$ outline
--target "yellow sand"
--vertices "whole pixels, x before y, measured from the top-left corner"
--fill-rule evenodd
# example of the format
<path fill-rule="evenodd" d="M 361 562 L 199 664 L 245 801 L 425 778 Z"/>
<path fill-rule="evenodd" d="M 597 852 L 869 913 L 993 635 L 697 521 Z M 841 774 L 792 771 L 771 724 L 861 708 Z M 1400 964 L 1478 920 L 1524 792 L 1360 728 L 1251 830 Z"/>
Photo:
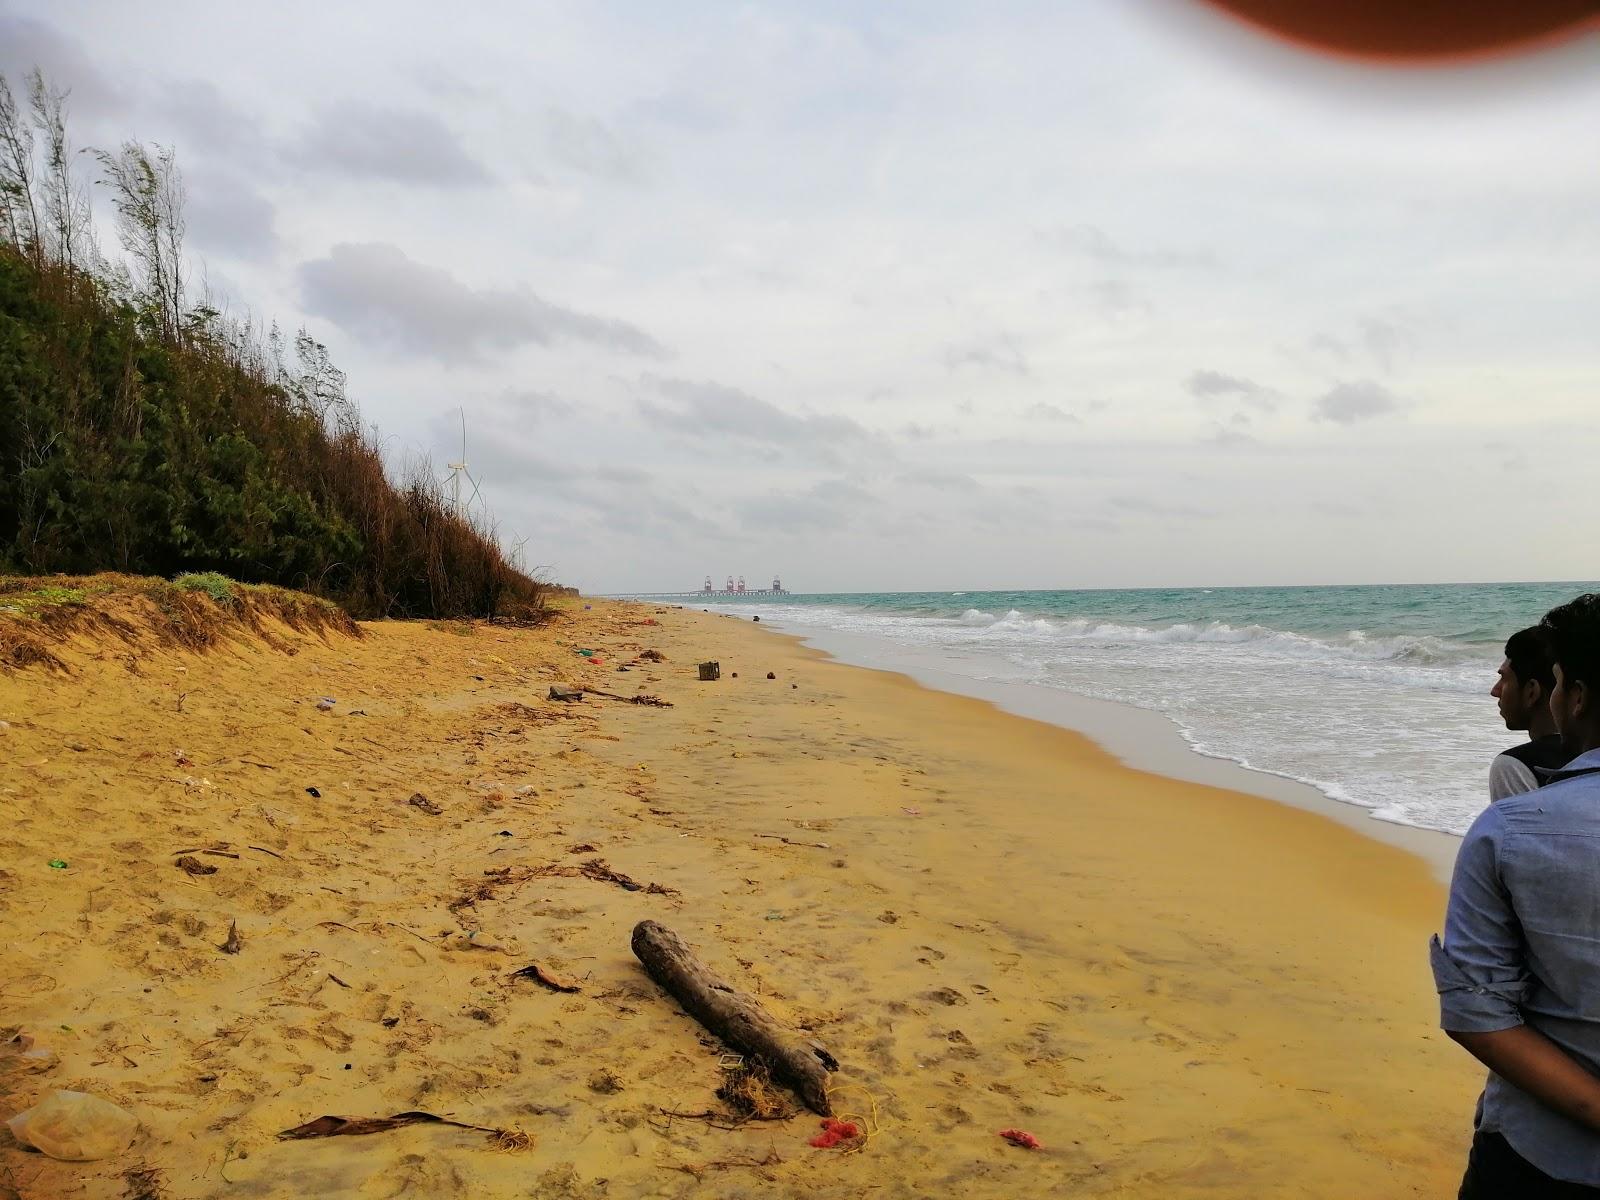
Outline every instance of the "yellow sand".
<path fill-rule="evenodd" d="M 24 1073 L 0 1060 L 0 1117 L 61 1086 L 97 1093 L 136 1112 L 144 1132 L 122 1159 L 71 1165 L 20 1150 L 0 1128 L 0 1197 L 122 1197 L 129 1168 L 159 1168 L 164 1196 L 1339 1197 L 1447 1196 L 1460 1174 L 1479 1074 L 1437 1031 L 1424 945 L 1444 901 L 1423 863 L 1302 810 L 1128 770 L 1080 736 L 823 658 L 755 625 L 719 616 L 599 603 L 541 632 L 380 623 L 362 639 L 282 636 L 297 652 L 237 641 L 207 656 L 78 644 L 71 679 L 36 669 L 0 676 L 0 793 L 6 817 L 0 852 L 0 1025 L 26 1027 L 60 1053 L 53 1068 Z M 649 916 L 677 929 L 715 967 L 838 1055 L 838 1106 L 876 1126 L 861 1153 L 811 1149 L 814 1116 L 725 1130 L 691 1114 L 718 1111 L 719 1047 L 643 974 L 628 949 L 631 926 Z M 534 1135 L 532 1151 L 500 1154 L 469 1130 L 421 1126 L 359 1138 L 279 1142 L 275 1133 L 322 1115 L 377 1116 L 417 1109 Z M 658 692 L 676 707 L 547 703 L 549 683 L 575 677 L 619 693 Z M 593 859 L 670 895 L 535 868 L 574 868 Z M 582 985 L 565 996 L 508 976 L 533 961 Z M 194 854 L 217 872 L 193 877 L 173 865 L 178 852 L 224 847 L 237 857 Z M 1014 1149 L 995 1135 L 1008 1126 L 1033 1131 L 1046 1149 Z M 615 663 L 656 647 L 667 662 L 616 674 Z M 721 682 L 696 682 L 694 661 L 720 659 Z M 502 949 L 457 948 L 464 930 L 499 940 Z M 444 811 L 432 815 L 406 802 L 419 791 Z M 242 952 L 218 950 L 236 919 Z M 603 666 L 580 663 L 578 646 L 598 648 Z"/>

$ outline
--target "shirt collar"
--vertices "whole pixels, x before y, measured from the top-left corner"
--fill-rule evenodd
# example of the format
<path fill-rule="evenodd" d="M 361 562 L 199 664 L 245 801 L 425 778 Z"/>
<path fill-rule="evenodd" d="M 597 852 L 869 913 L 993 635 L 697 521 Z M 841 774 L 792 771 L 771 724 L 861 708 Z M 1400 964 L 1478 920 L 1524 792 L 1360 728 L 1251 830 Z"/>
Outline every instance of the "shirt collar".
<path fill-rule="evenodd" d="M 1577 757 L 1558 770 L 1550 771 L 1541 770 L 1537 772 L 1545 782 L 1553 782 L 1592 770 L 1600 770 L 1600 748 L 1596 748 Z"/>

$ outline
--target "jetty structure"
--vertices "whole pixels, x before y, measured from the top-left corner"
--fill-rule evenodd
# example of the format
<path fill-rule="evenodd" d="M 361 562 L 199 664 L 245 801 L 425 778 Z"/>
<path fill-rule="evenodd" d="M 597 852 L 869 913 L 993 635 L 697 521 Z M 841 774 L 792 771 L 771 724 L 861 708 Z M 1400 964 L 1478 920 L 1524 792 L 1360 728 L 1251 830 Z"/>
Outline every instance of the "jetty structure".
<path fill-rule="evenodd" d="M 781 578 L 775 575 L 770 588 L 748 588 L 743 576 L 736 577 L 728 575 L 724 586 L 717 587 L 712 576 L 707 575 L 700 589 L 694 591 L 633 593 L 617 594 L 618 598 L 646 597 L 657 599 L 708 598 L 724 598 L 750 596 L 779 596 L 792 594 L 782 586 Z"/>
<path fill-rule="evenodd" d="M 688 595 L 697 595 L 703 597 L 723 597 L 751 595 L 782 595 L 789 594 L 783 586 L 780 577 L 774 576 L 771 588 L 748 588 L 744 577 L 728 575 L 724 588 L 717 588 L 714 584 L 712 576 L 706 575 L 701 589 L 696 593 L 682 593 Z"/>

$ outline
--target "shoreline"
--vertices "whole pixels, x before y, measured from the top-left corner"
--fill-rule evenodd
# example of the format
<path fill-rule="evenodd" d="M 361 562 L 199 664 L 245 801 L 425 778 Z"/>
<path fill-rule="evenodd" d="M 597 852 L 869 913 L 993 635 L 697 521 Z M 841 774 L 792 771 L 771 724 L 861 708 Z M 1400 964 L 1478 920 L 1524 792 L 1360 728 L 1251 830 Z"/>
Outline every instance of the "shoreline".
<path fill-rule="evenodd" d="M 829 630 L 800 632 L 763 619 L 762 627 L 850 666 L 902 675 L 932 689 L 987 701 L 1003 712 L 1045 722 L 1084 735 L 1129 767 L 1177 780 L 1241 792 L 1322 816 L 1378 842 L 1404 850 L 1426 862 L 1436 879 L 1447 886 L 1461 838 L 1456 834 L 1385 820 L 1374 815 L 1374 809 L 1332 798 L 1311 783 L 1201 751 L 1188 741 L 1177 722 L 1162 712 L 1027 682 L 985 679 L 951 670 L 932 656 L 888 640 Z M 709 610 L 710 615 L 745 621 L 743 616 Z"/>
<path fill-rule="evenodd" d="M 42 1036 L 55 1060 L 30 1071 L 0 1057 L 0 1118 L 61 1087 L 98 1094 L 135 1112 L 143 1129 L 127 1156 L 77 1165 L 25 1152 L 0 1131 L 0 1175 L 25 1196 L 118 1197 L 130 1163 L 161 1168 L 170 1200 L 220 1195 L 365 1197 L 409 1193 L 469 1200 L 540 1194 L 562 1200 L 743 1194 L 810 1200 L 1156 1195 L 1173 1200 L 1288 1194 L 1334 1200 L 1444 1194 L 1459 1177 L 1481 1074 L 1439 1030 L 1425 946 L 1443 911 L 1443 890 L 1420 859 L 1312 813 L 1246 793 L 1135 770 L 1083 734 L 887 672 L 849 665 L 772 628 L 692 611 L 598 602 L 540 630 L 374 622 L 359 639 L 269 627 L 270 641 L 243 635 L 205 654 L 84 641 L 61 649 L 74 674 L 0 674 L 0 793 L 15 801 L 0 909 L 29 935 L 0 945 L 8 1020 Z M 839 1058 L 838 1106 L 875 1132 L 860 1154 L 810 1148 L 815 1117 L 731 1124 L 718 1096 L 721 1047 L 640 969 L 628 942 L 643 918 L 672 927 L 720 974 Z M 494 1153 L 467 1131 L 419 1127 L 359 1138 L 282 1142 L 277 1134 L 323 1114 L 374 1116 L 415 1110 L 531 1135 L 524 1154 Z M 546 700 L 551 684 L 575 682 L 618 695 L 660 695 L 672 707 Z M 579 990 L 559 994 L 512 974 L 532 961 Z M 1007 1127 L 1034 1132 L 1045 1149 L 1021 1151 L 996 1136 Z M 173 856 L 205 847 L 214 873 L 193 874 Z M 695 662 L 720 660 L 722 679 L 700 683 Z M 219 948 L 236 926 L 241 953 Z"/>

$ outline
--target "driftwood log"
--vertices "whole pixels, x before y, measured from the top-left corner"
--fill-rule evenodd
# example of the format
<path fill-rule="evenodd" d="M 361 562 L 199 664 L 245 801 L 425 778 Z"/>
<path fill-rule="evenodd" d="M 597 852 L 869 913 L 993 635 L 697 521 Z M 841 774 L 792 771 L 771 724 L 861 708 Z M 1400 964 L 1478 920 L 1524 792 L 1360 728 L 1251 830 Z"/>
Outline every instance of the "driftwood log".
<path fill-rule="evenodd" d="M 838 1069 L 838 1063 L 826 1049 L 773 1019 L 754 997 L 737 990 L 716 976 L 672 930 L 647 919 L 633 929 L 631 947 L 649 975 L 675 998 L 697 1020 L 734 1050 L 762 1061 L 772 1075 L 793 1086 L 808 1107 L 821 1116 L 833 1115 L 827 1093 L 828 1073 Z"/>

